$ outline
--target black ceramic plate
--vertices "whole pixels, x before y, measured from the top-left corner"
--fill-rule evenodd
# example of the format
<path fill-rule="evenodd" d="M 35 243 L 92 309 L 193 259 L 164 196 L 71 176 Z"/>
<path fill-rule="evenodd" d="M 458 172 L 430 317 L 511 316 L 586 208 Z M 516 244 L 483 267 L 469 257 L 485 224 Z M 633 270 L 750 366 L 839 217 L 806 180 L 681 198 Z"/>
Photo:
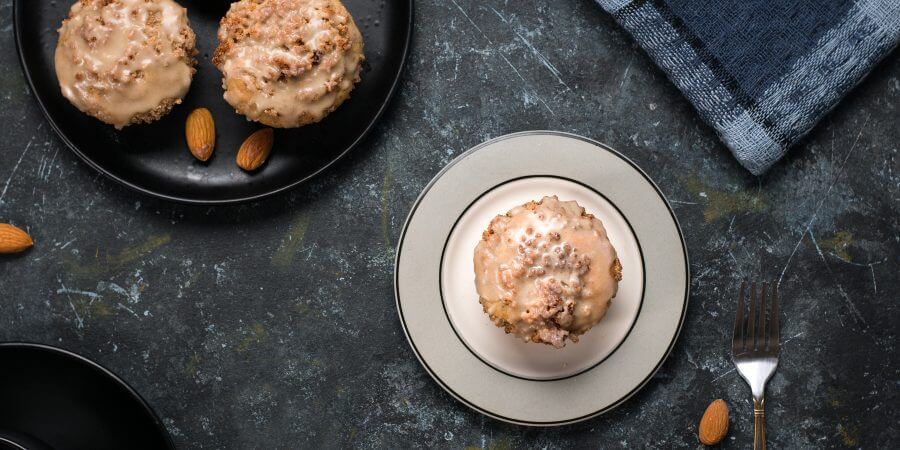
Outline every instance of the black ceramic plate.
<path fill-rule="evenodd" d="M 71 352 L 38 344 L 9 343 L 0 345 L 0 449 L 15 448 L 40 449 L 45 448 L 68 449 L 170 449 L 174 447 L 162 423 L 143 399 L 120 378 L 97 364 Z M 18 443 L 19 447 L 13 446 L 10 442 Z"/>
<path fill-rule="evenodd" d="M 60 24 L 74 0 L 43 1 L 15 0 L 14 23 L 20 59 L 33 92 L 50 123 L 65 143 L 88 164 L 108 176 L 135 189 L 161 198 L 199 204 L 231 203 L 260 198 L 296 186 L 322 171 L 360 143 L 385 109 L 399 79 L 409 46 L 412 24 L 412 0 L 343 0 L 345 5 L 354 17 L 364 37 L 367 60 L 363 69 L 362 80 L 345 103 L 319 124 L 292 130 L 276 130 L 276 149 L 265 166 L 253 174 L 243 173 L 234 162 L 236 150 L 247 136 L 262 126 L 236 114 L 222 97 L 221 74 L 209 61 L 217 45 L 216 34 L 219 22 L 231 2 L 216 0 L 179 0 L 188 9 L 192 27 L 197 35 L 198 70 L 186 100 L 158 123 L 147 125 L 135 125 L 119 131 L 81 113 L 62 96 L 56 78 L 53 58 Z M 200 106 L 210 109 L 216 120 L 218 136 L 215 154 L 207 163 L 197 163 L 189 153 L 184 142 L 184 122 L 190 111 Z"/>

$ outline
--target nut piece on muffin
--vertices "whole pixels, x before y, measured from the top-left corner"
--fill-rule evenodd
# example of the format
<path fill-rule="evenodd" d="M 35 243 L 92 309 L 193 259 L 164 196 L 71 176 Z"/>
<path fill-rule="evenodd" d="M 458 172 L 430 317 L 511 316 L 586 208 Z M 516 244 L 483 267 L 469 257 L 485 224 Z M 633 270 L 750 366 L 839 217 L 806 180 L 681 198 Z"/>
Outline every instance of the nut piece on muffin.
<path fill-rule="evenodd" d="M 318 122 L 332 112 L 346 100 L 359 80 L 364 55 L 362 35 L 345 7 L 337 0 L 242 0 L 234 3 L 222 21 L 218 32 L 219 46 L 215 52 L 213 62 L 223 74 L 224 99 L 241 114 L 252 120 L 277 128 L 292 128 Z"/>
<path fill-rule="evenodd" d="M 474 260 L 476 287 L 483 310 L 495 325 L 527 342 L 542 343 L 558 348 L 564 347 L 567 340 L 575 342 L 604 317 L 622 279 L 622 267 L 601 221 L 588 213 L 574 201 L 560 201 L 555 195 L 536 202 L 529 202 L 493 219 L 475 249 Z"/>
<path fill-rule="evenodd" d="M 196 40 L 187 16 L 187 10 L 172 0 L 80 0 L 71 7 L 69 15 L 62 23 L 55 55 L 55 67 L 62 94 L 79 110 L 119 129 L 132 124 L 154 122 L 169 113 L 174 106 L 180 103 L 189 90 L 195 70 Z"/>

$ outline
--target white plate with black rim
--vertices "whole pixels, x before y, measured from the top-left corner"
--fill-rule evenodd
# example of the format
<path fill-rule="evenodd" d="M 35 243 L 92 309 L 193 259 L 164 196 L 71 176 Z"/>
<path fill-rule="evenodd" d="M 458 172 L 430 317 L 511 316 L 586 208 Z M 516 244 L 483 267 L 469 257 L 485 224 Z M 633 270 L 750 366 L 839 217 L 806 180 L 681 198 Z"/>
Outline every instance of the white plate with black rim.
<path fill-rule="evenodd" d="M 466 405 L 490 417 L 522 425 L 551 426 L 573 423 L 607 412 L 634 394 L 651 379 L 671 350 L 681 329 L 689 295 L 689 263 L 683 236 L 674 213 L 657 186 L 630 160 L 604 145 L 576 135 L 544 130 L 506 135 L 476 146 L 451 162 L 427 186 L 414 205 L 401 234 L 395 265 L 395 294 L 401 323 L 413 350 L 425 369 L 442 388 Z M 576 343 L 569 343 L 561 349 L 521 341 L 494 326 L 482 311 L 474 283 L 473 250 L 492 217 L 546 195 L 556 195 L 562 200 L 574 200 L 602 221 L 623 265 L 623 279 L 606 317 Z"/>

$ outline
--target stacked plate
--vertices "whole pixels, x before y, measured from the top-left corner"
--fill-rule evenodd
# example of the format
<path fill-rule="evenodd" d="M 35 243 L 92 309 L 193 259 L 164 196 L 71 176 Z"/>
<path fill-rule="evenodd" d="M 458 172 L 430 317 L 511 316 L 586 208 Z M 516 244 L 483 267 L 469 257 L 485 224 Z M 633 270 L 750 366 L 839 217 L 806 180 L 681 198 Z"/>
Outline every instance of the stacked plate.
<path fill-rule="evenodd" d="M 525 132 L 502 137 L 477 146 L 459 157 L 434 178 L 416 202 L 404 228 L 397 252 L 395 277 L 397 307 L 409 342 L 426 371 L 450 394 L 472 408 L 494 418 L 526 425 L 549 426 L 575 422 L 601 414 L 626 400 L 648 382 L 669 353 L 679 333 L 686 310 L 689 286 L 689 267 L 685 245 L 676 218 L 659 189 L 637 166 L 612 149 L 578 136 L 552 132 Z M 561 349 L 518 341 L 493 325 L 482 311 L 475 288 L 473 251 L 491 218 L 521 204 L 555 194 L 562 200 L 574 200 L 603 222 L 625 270 L 623 279 L 606 317 L 580 340 Z"/>

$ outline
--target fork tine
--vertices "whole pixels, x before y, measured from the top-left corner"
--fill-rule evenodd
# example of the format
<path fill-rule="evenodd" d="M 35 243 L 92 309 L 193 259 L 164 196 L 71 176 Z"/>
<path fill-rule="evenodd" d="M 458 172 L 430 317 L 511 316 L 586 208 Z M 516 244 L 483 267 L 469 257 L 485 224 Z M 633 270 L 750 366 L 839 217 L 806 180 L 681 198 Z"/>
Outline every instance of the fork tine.
<path fill-rule="evenodd" d="M 750 286 L 750 299 L 749 297 L 750 309 L 748 319 L 746 343 L 747 350 L 756 350 L 756 342 L 755 317 L 757 314 L 757 305 L 758 301 L 756 291 L 757 282 L 752 282 Z"/>
<path fill-rule="evenodd" d="M 758 329 L 755 334 L 758 347 L 759 350 L 766 350 L 766 315 L 767 311 L 766 304 L 766 298 L 768 283 L 763 282 L 761 286 L 761 294 L 759 300 L 759 320 Z"/>
<path fill-rule="evenodd" d="M 741 283 L 739 295 L 732 341 L 732 352 L 737 353 L 744 349 L 744 338 L 743 331 L 744 319 L 743 315 L 744 311 L 744 299 L 747 282 L 745 280 Z"/>
<path fill-rule="evenodd" d="M 778 352 L 780 345 L 780 326 L 779 321 L 780 315 L 779 302 L 778 287 L 777 283 L 773 283 L 773 289 L 771 301 L 772 304 L 770 314 L 769 331 L 768 335 L 769 343 L 769 350 L 771 351 Z"/>

